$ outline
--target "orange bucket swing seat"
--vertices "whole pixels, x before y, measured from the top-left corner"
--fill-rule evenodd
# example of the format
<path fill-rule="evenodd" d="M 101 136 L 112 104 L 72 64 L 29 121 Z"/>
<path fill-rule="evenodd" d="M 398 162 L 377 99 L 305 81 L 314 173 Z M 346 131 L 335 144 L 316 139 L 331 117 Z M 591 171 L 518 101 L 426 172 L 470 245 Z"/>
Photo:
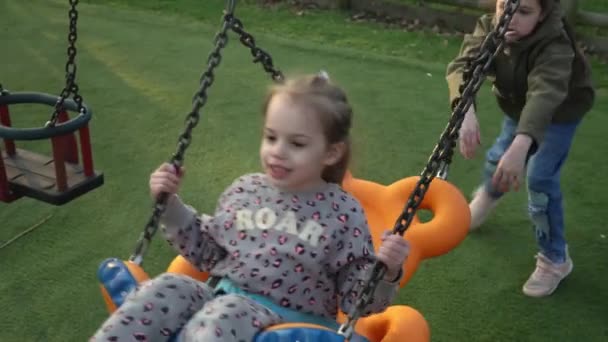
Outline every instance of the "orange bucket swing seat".
<path fill-rule="evenodd" d="M 400 284 L 402 288 L 412 277 L 420 263 L 426 259 L 446 254 L 462 242 L 467 234 L 470 221 L 470 214 L 466 200 L 460 191 L 450 183 L 435 177 L 419 208 L 429 210 L 434 215 L 430 221 L 422 222 L 416 217 L 403 237 L 410 242 L 410 254 L 403 268 L 404 276 Z M 383 232 L 394 225 L 394 221 L 400 214 L 419 177 L 408 177 L 386 186 L 374 182 L 356 178 L 348 173 L 342 186 L 360 201 L 365 211 L 376 248 L 380 247 L 380 239 Z M 358 319 L 354 332 L 359 336 L 357 341 L 382 342 L 430 342 L 430 330 L 427 322 L 417 310 L 405 305 L 393 305 L 383 312 Z M 293 341 L 295 335 L 299 341 L 344 341 L 337 333 L 325 327 L 302 323 L 301 324 L 287 323 L 267 328 L 256 338 L 255 342 L 278 341 Z M 109 259 L 100 268 L 100 272 L 114 272 L 114 285 L 110 282 L 102 284 L 101 288 L 109 313 L 117 309 L 116 291 L 111 295 L 108 290 L 116 287 L 116 281 L 130 284 L 129 288 L 150 278 L 139 265 L 129 261 L 125 263 L 116 259 Z M 168 267 L 167 272 L 187 275 L 201 281 L 207 281 L 210 275 L 197 269 L 181 256 L 177 256 Z M 344 323 L 346 315 L 340 312 L 336 318 L 338 323 Z M 122 272 L 132 282 L 126 281 L 124 277 L 115 276 Z"/>

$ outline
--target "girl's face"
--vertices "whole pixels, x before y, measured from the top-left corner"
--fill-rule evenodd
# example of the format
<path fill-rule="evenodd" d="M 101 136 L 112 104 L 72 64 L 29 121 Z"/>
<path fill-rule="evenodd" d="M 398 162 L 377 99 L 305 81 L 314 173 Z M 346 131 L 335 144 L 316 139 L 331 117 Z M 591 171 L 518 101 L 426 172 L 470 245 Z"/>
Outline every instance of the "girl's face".
<path fill-rule="evenodd" d="M 328 144 L 320 121 L 316 113 L 299 103 L 295 103 L 287 94 L 278 93 L 271 99 L 267 109 L 260 152 L 262 167 L 273 185 L 288 191 L 298 191 L 312 189 L 323 184 L 322 173 L 325 167 L 337 163 L 343 152 L 339 144 Z"/>
<path fill-rule="evenodd" d="M 544 18 L 544 14 L 540 5 L 540 0 L 520 0 L 520 4 L 518 9 L 512 19 L 505 35 L 505 39 L 507 43 L 510 43 L 518 41 L 526 37 L 532 33 L 536 27 Z M 497 0 L 496 5 L 496 19 L 503 15 L 506 0 Z"/>

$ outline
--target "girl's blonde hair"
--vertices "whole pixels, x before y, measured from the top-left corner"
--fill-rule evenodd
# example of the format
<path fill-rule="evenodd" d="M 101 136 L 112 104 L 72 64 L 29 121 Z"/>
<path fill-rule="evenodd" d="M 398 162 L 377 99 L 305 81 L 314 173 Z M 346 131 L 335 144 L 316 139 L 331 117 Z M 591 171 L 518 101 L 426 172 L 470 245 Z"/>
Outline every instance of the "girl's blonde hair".
<path fill-rule="evenodd" d="M 344 91 L 330 81 L 325 72 L 315 75 L 308 75 L 287 80 L 283 83 L 273 86 L 270 90 L 263 105 L 263 114 L 266 114 L 271 99 L 278 94 L 288 94 L 291 100 L 309 108 L 316 114 L 324 130 L 324 134 L 328 144 L 345 143 L 345 149 L 341 159 L 336 163 L 325 168 L 322 173 L 322 178 L 327 182 L 340 184 L 347 170 L 351 155 L 350 131 L 352 120 L 353 112 Z"/>

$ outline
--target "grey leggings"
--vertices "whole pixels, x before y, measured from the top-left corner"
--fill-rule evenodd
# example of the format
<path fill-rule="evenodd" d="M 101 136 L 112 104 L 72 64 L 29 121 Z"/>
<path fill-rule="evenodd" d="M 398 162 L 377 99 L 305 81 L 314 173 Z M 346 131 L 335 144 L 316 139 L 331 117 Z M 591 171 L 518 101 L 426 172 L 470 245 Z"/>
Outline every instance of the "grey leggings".
<path fill-rule="evenodd" d="M 213 289 L 206 284 L 182 275 L 166 273 L 143 283 L 127 297 L 123 305 L 108 318 L 89 341 L 166 341 L 180 329 L 180 341 L 198 341 L 213 342 L 217 341 L 250 342 L 258 332 L 268 326 L 281 323 L 282 318 L 264 306 L 244 296 L 235 294 L 226 294 L 215 297 Z"/>

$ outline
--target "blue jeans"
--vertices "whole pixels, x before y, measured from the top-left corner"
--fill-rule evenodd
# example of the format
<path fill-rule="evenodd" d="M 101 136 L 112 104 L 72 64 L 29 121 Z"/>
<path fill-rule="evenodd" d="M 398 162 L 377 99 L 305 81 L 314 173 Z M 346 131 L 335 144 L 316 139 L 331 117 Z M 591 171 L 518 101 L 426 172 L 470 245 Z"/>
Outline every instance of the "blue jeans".
<path fill-rule="evenodd" d="M 535 152 L 528 157 L 527 166 L 528 212 L 532 221 L 536 239 L 541 252 L 553 262 L 560 263 L 566 261 L 566 252 L 567 246 L 564 234 L 564 217 L 562 203 L 562 194 L 560 186 L 560 172 L 569 152 L 576 129 L 580 121 L 571 123 L 559 124 L 552 124 L 547 128 L 544 139 Z M 500 133 L 493 145 L 487 152 L 483 173 L 483 179 L 486 191 L 494 198 L 502 197 L 503 193 L 494 188 L 491 180 L 499 161 L 514 139 L 517 126 L 517 122 L 510 118 L 505 116 Z"/>

